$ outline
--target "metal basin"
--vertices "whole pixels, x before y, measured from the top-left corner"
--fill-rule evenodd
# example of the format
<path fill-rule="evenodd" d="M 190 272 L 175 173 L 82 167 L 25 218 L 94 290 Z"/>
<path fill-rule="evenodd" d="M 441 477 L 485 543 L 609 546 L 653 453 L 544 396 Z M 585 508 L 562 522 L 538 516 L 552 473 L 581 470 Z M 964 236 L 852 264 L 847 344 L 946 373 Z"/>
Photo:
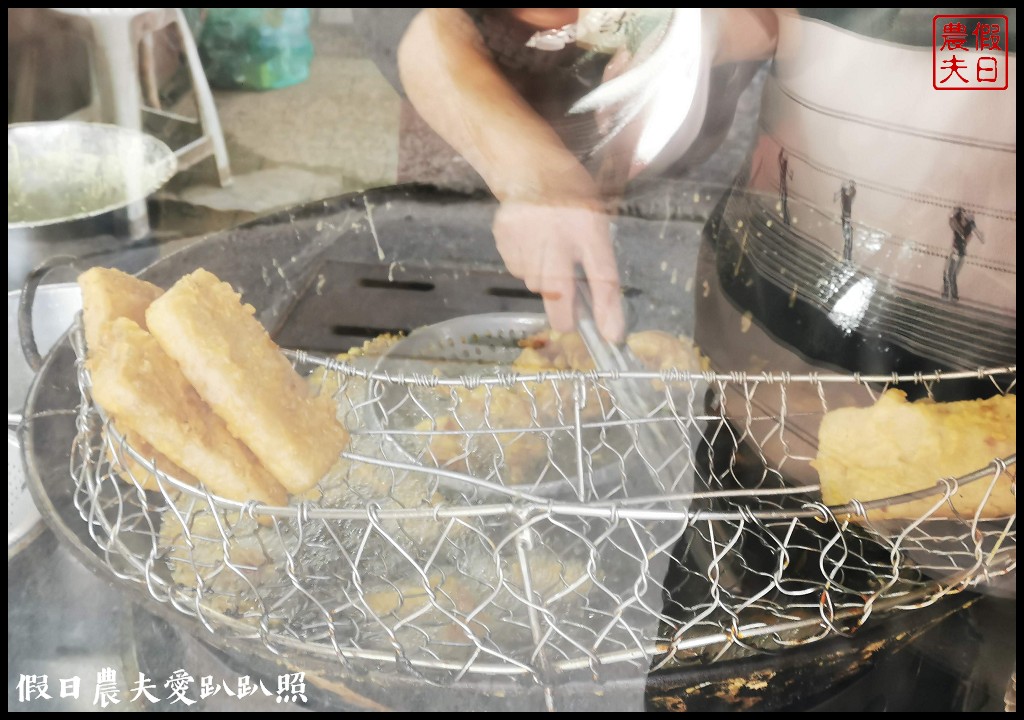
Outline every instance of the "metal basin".
<path fill-rule="evenodd" d="M 19 445 L 17 428 L 28 390 L 35 376 L 22 351 L 18 328 L 18 308 L 22 291 L 8 292 L 8 404 L 9 408 L 8 457 L 8 510 L 9 556 L 16 552 L 35 536 L 35 530 L 41 518 L 26 487 L 24 468 Z M 68 329 L 81 306 L 81 296 L 77 284 L 68 284 L 41 286 L 37 291 L 33 309 L 33 331 L 40 353 L 45 354 Z"/>
<path fill-rule="evenodd" d="M 13 124 L 8 129 L 8 229 L 45 226 L 99 215 L 144 199 L 173 176 L 178 165 L 173 150 L 156 138 L 124 127 L 93 123 L 61 121 Z"/>

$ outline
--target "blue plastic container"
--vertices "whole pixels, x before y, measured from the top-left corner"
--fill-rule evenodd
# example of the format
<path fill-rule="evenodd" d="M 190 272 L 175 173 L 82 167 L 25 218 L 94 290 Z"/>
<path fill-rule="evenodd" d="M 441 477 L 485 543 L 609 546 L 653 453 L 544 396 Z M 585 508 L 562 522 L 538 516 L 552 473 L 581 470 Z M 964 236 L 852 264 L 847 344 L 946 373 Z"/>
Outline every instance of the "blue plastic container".
<path fill-rule="evenodd" d="M 308 78 L 313 54 L 313 47 L 309 36 L 310 8 L 208 8 L 198 43 L 209 83 L 214 87 L 259 90 L 281 88 L 300 83 Z"/>

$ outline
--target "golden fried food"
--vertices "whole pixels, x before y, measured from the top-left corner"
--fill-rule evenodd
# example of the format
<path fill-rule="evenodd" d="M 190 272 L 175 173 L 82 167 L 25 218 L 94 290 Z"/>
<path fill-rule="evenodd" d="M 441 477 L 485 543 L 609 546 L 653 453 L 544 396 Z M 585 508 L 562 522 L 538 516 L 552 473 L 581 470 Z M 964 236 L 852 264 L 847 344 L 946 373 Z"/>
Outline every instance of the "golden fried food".
<path fill-rule="evenodd" d="M 512 365 L 517 370 L 551 369 L 556 370 L 592 370 L 595 366 L 583 339 L 577 332 L 561 333 L 550 329 L 539 332 L 520 341 L 519 345 L 524 348 Z"/>
<path fill-rule="evenodd" d="M 468 429 L 505 428 L 522 428 L 544 426 L 572 421 L 573 405 L 573 382 L 553 378 L 543 381 L 523 381 L 508 387 L 500 385 L 478 386 L 474 388 L 440 386 L 435 391 L 442 401 L 451 402 L 453 410 Z M 581 409 L 585 420 L 596 418 L 607 405 L 607 398 L 599 397 L 584 405 Z M 527 368 L 516 366 L 517 370 L 531 373 L 555 370 L 546 366 Z"/>
<path fill-rule="evenodd" d="M 93 397 L 114 419 L 119 428 L 140 437 L 173 462 L 197 478 L 215 495 L 238 501 L 256 500 L 273 505 L 281 505 L 287 502 L 286 492 L 259 463 L 254 455 L 229 432 L 224 422 L 204 403 L 177 366 L 151 335 L 128 318 L 119 318 L 109 324 L 102 344 L 86 363 L 91 374 Z"/>
<path fill-rule="evenodd" d="M 591 370 L 595 367 L 585 343 L 577 332 L 561 333 L 551 330 L 546 330 L 523 339 L 519 344 L 523 349 L 513 364 L 514 368 L 521 370 Z M 704 362 L 697 348 L 690 339 L 657 330 L 648 330 L 630 334 L 626 339 L 626 344 L 635 356 L 650 370 L 659 371 L 673 369 L 684 371 L 699 372 L 704 369 Z"/>
<path fill-rule="evenodd" d="M 350 348 L 347 352 L 340 354 L 336 356 L 338 360 L 343 361 L 358 357 L 379 357 L 389 350 L 391 347 L 404 338 L 403 334 L 385 333 L 364 341 L 363 346 Z"/>
<path fill-rule="evenodd" d="M 163 293 L 162 288 L 115 269 L 94 267 L 81 274 L 77 280 L 82 296 L 83 322 L 87 345 L 90 351 L 99 347 L 105 327 L 109 322 L 121 317 L 129 318 L 146 330 L 145 312 L 151 302 Z"/>
<path fill-rule="evenodd" d="M 258 600 L 260 593 L 271 593 L 285 585 L 291 586 L 283 570 L 288 556 L 278 529 L 266 523 L 261 523 L 244 513 L 218 512 L 216 518 L 204 504 L 194 505 L 192 498 L 180 497 L 176 500 L 177 512 L 168 510 L 163 513 L 159 539 L 161 553 L 170 570 L 174 582 L 185 587 L 203 587 L 203 605 L 218 612 L 259 618 L 260 604 Z M 229 533 L 230 541 L 225 547 L 224 532 Z"/>
<path fill-rule="evenodd" d="M 119 448 L 116 453 L 107 448 L 107 456 L 119 478 L 127 484 L 140 486 L 143 490 L 159 491 L 160 487 L 155 475 L 134 459 L 126 449 Z M 158 470 L 192 486 L 198 486 L 199 482 L 190 474 L 166 458 L 163 454 L 158 452 L 135 432 L 124 430 L 124 438 L 126 443 L 143 457 L 152 461 Z"/>
<path fill-rule="evenodd" d="M 487 475 L 497 467 L 505 483 L 509 485 L 520 485 L 536 482 L 548 461 L 547 436 L 537 431 L 521 431 L 522 426 L 505 425 L 508 429 L 495 427 L 481 433 L 467 433 L 466 430 L 486 429 L 482 424 L 475 424 L 472 428 L 460 425 L 458 420 L 450 415 L 445 415 L 433 422 L 428 419 L 417 424 L 416 429 L 422 432 L 435 432 L 428 443 L 429 457 L 440 468 L 477 475 Z"/>
<path fill-rule="evenodd" d="M 348 351 L 336 355 L 335 359 L 341 362 L 350 362 L 359 358 L 372 358 L 381 356 L 404 337 L 400 334 L 385 333 L 365 341 L 361 347 L 352 347 Z M 315 395 L 333 396 L 349 384 L 349 379 L 345 376 L 329 371 L 323 367 L 317 367 L 307 378 L 307 382 Z M 340 420 L 348 408 L 339 407 L 337 416 Z"/>
<path fill-rule="evenodd" d="M 546 383 L 530 383 L 530 393 L 523 387 L 480 386 L 473 388 L 457 388 L 453 390 L 457 401 L 451 414 L 439 417 L 433 425 L 429 419 L 417 426 L 419 430 L 457 433 L 432 435 L 429 444 L 430 455 L 439 466 L 461 472 L 489 474 L 497 465 L 506 484 L 517 485 L 536 482 L 548 460 L 547 438 L 538 428 L 554 420 L 554 413 L 545 413 L 543 408 L 552 409 L 554 404 L 550 397 L 555 391 Z M 535 403 L 538 411 L 535 415 L 531 392 L 534 398 L 545 397 Z"/>
<path fill-rule="evenodd" d="M 438 490 L 432 476 L 416 472 L 400 471 L 342 457 L 314 490 L 308 491 L 302 496 L 324 507 L 361 509 L 373 504 L 380 510 L 421 509 L 433 510 L 446 502 L 446 498 Z M 430 515 L 403 519 L 385 518 L 379 520 L 379 527 L 388 536 L 399 539 L 410 547 L 429 553 L 445 533 L 449 540 L 461 536 L 465 528 L 459 525 L 447 531 L 444 523 Z M 337 534 L 345 550 L 356 552 L 360 544 L 367 542 L 371 547 L 381 540 L 378 535 L 366 541 L 357 523 L 351 523 Z M 365 447 L 353 447 L 354 452 L 372 452 L 373 441 L 364 442 Z M 380 553 L 387 553 L 387 548 L 380 548 Z"/>
<path fill-rule="evenodd" d="M 427 578 L 425 583 L 420 577 L 395 585 L 387 585 L 368 590 L 363 597 L 363 601 L 369 611 L 378 617 L 386 617 L 396 613 L 401 620 L 419 611 L 430 603 L 431 597 L 446 581 L 452 585 L 457 578 L 448 579 L 441 572 L 434 570 Z"/>
<path fill-rule="evenodd" d="M 266 468 L 289 492 L 300 493 L 314 486 L 331 467 L 348 442 L 348 434 L 336 418 L 336 409 L 331 399 L 316 394 L 291 365 L 254 315 L 254 307 L 242 304 L 238 293 L 202 268 L 182 278 L 147 309 L 147 321 L 154 337 L 179 366 L 199 395 L 227 425 L 230 432 L 252 450 Z"/>
<path fill-rule="evenodd" d="M 77 280 L 82 293 L 84 331 L 90 355 L 98 351 L 108 324 L 120 317 L 129 318 L 145 330 L 145 312 L 151 302 L 162 294 L 163 290 L 157 286 L 115 269 L 96 267 L 83 272 Z M 134 460 L 128 452 L 119 452 L 116 458 L 108 450 L 108 458 L 115 460 L 114 467 L 119 477 L 126 483 L 139 485 L 146 490 L 159 490 L 155 476 Z M 180 468 L 135 434 L 129 432 L 124 435 L 128 444 L 145 457 L 153 460 L 162 471 L 191 484 L 198 484 L 194 477 Z"/>
<path fill-rule="evenodd" d="M 675 336 L 665 332 L 656 330 L 649 330 L 631 334 L 626 339 L 627 346 L 636 358 L 650 371 L 660 372 L 668 370 L 674 370 L 696 373 L 706 369 L 707 363 L 691 340 L 683 336 Z M 687 391 L 693 388 L 689 382 L 674 382 L 668 384 L 672 390 Z M 666 384 L 660 380 L 652 380 L 651 385 L 657 392 L 663 392 L 666 388 Z"/>
<path fill-rule="evenodd" d="M 823 500 L 827 505 L 840 505 L 855 499 L 862 501 L 885 498 L 935 486 L 943 478 L 958 477 L 986 467 L 996 458 L 1003 458 L 1016 452 L 1016 395 L 998 396 L 989 399 L 939 403 L 925 400 L 909 403 L 904 392 L 891 388 L 870 408 L 843 408 L 826 413 L 820 427 L 818 456 L 812 463 L 820 477 Z M 991 476 L 960 486 L 949 502 L 941 506 L 931 517 L 951 518 L 956 514 L 973 516 L 990 488 Z M 981 511 L 986 518 L 1014 515 L 1016 506 L 1011 473 L 1001 475 Z M 934 495 L 922 500 L 870 510 L 869 518 L 916 518 L 925 514 L 941 497 Z"/>
<path fill-rule="evenodd" d="M 408 649 L 421 646 L 442 647 L 447 659 L 456 659 L 464 652 L 474 650 L 473 637 L 485 637 L 508 646 L 515 646 L 530 642 L 527 604 L 564 616 L 581 611 L 583 599 L 592 588 L 594 579 L 583 561 L 573 558 L 561 558 L 546 546 L 536 546 L 526 556 L 531 592 L 527 593 L 523 567 L 516 555 L 499 555 L 500 571 L 493 554 L 473 549 L 466 551 L 465 566 L 432 568 L 429 574 L 373 585 L 362 595 L 366 608 L 389 627 L 401 624 L 396 637 Z"/>
<path fill-rule="evenodd" d="M 542 475 L 552 453 L 551 439 L 565 437 L 560 433 L 546 434 L 540 429 L 575 423 L 572 383 L 554 378 L 540 382 L 527 381 L 511 386 L 479 386 L 475 388 L 438 387 L 441 398 L 453 400 L 452 413 L 439 417 L 435 424 L 427 420 L 416 427 L 422 431 L 451 431 L 459 434 L 432 434 L 429 446 L 431 458 L 441 466 L 461 472 L 489 473 L 494 467 L 496 457 L 505 482 L 512 485 L 533 483 Z M 596 367 L 579 333 L 562 333 L 546 330 L 519 341 L 521 352 L 512 365 L 513 370 L 529 374 L 548 371 L 589 371 Z M 628 344 L 650 370 L 676 369 L 698 371 L 701 363 L 699 354 L 689 340 L 658 331 L 647 331 L 630 335 Z M 587 399 L 580 409 L 581 421 L 588 423 L 607 418 L 615 412 L 612 395 L 601 382 L 589 384 Z M 655 381 L 656 388 L 663 389 L 661 381 Z"/>
<path fill-rule="evenodd" d="M 656 330 L 649 330 L 631 334 L 626 338 L 626 343 L 632 353 L 650 370 L 659 371 L 674 369 L 682 371 L 699 372 L 703 370 L 701 357 L 692 341 L 682 336 L 675 336 L 665 332 Z"/>

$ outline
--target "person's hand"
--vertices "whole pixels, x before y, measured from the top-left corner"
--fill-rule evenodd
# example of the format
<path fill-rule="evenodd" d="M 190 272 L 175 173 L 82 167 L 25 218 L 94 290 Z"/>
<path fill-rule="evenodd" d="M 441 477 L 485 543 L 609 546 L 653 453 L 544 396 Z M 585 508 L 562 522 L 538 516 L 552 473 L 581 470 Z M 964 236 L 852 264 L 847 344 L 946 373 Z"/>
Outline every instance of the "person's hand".
<path fill-rule="evenodd" d="M 624 332 L 624 318 L 616 259 L 613 251 L 608 216 L 594 204 L 580 200 L 559 204 L 543 204 L 539 201 L 505 200 L 496 213 L 493 230 L 498 250 L 510 273 L 523 281 L 530 290 L 541 295 L 552 328 L 563 333 L 575 328 L 576 265 L 581 265 L 589 284 L 594 316 L 599 330 L 610 342 L 621 342 Z"/>

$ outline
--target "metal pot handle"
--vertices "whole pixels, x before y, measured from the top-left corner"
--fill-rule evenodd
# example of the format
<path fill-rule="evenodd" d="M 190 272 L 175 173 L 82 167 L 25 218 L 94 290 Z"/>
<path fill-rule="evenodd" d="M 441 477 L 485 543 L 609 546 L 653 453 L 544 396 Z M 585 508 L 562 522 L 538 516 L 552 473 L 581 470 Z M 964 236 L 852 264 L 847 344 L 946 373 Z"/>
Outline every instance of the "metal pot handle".
<path fill-rule="evenodd" d="M 43 359 L 39 352 L 33 329 L 32 314 L 35 294 L 43 279 L 53 270 L 59 267 L 69 266 L 74 267 L 79 259 L 74 256 L 60 255 L 48 258 L 35 267 L 28 275 L 20 295 L 18 311 L 18 329 L 20 345 L 25 358 L 33 372 L 38 372 L 42 366 Z"/>

